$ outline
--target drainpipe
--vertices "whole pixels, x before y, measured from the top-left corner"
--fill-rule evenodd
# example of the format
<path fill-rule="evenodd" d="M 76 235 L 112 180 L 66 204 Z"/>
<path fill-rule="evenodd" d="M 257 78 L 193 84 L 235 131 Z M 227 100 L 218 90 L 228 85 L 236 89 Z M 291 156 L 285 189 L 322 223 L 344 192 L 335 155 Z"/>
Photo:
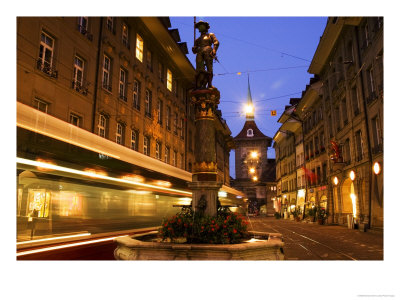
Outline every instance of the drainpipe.
<path fill-rule="evenodd" d="M 368 171 L 369 175 L 369 191 L 368 195 L 369 199 L 369 210 L 368 225 L 368 229 L 371 229 L 372 205 L 371 193 L 372 189 L 372 151 L 370 138 L 369 125 L 368 113 L 367 108 L 367 104 L 365 100 L 364 87 L 363 78 L 361 72 L 364 65 L 365 64 L 362 64 L 358 72 L 359 77 L 360 75 L 361 87 L 361 93 L 363 101 L 364 110 L 364 114 L 366 127 L 366 131 L 368 147 L 368 158 L 370 162 L 370 166 Z M 357 50 L 359 65 L 361 62 L 361 56 L 359 44 L 359 36 L 358 31 L 356 26 L 355 31 L 357 42 Z"/>
<path fill-rule="evenodd" d="M 103 21 L 103 17 L 100 17 L 100 23 L 98 41 L 98 45 L 96 63 L 96 72 L 94 86 L 93 102 L 92 123 L 92 127 L 91 129 L 92 133 L 95 133 L 95 121 L 97 105 L 97 94 L 99 82 L 99 75 L 100 57 L 100 53 L 102 38 Z"/>

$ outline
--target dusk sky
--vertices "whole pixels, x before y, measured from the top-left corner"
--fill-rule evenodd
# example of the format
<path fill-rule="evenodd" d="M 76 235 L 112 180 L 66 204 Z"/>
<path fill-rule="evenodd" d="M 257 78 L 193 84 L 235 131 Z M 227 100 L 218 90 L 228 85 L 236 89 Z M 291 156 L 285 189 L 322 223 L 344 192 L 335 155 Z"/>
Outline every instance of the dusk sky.
<path fill-rule="evenodd" d="M 211 17 L 197 16 L 196 21 L 203 20 L 210 23 L 210 32 L 215 34 L 220 43 L 217 55 L 219 62 L 214 62 L 214 76 L 213 85 L 221 91 L 221 98 L 219 107 L 232 132 L 233 137 L 239 133 L 245 122 L 243 107 L 247 97 L 247 74 L 249 74 L 252 98 L 255 106 L 255 120 L 260 130 L 266 135 L 272 138 L 281 125 L 277 121 L 284 110 L 285 105 L 289 104 L 290 98 L 299 97 L 313 75 L 307 72 L 308 68 L 326 24 L 327 17 Z M 191 17 L 171 17 L 172 28 L 178 28 L 180 33 L 181 41 L 187 42 L 189 52 L 188 57 L 195 67 L 195 56 L 191 51 L 193 44 L 194 36 L 193 27 L 195 17 Z M 230 157 L 230 175 L 235 178 L 234 167 L 234 152 L 232 151 Z M 274 158 L 275 154 L 272 147 L 268 151 L 268 158 Z M 276 117 L 271 116 L 270 110 L 277 110 Z M 196 29 L 196 37 L 199 37 L 199 33 Z M 241 71 L 241 75 L 236 74 Z"/>

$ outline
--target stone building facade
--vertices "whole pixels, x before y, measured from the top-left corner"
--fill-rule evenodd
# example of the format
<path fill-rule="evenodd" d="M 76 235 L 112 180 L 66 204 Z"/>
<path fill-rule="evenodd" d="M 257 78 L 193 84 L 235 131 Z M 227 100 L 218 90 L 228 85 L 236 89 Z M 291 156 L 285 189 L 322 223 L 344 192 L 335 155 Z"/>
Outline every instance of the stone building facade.
<path fill-rule="evenodd" d="M 186 42 L 181 42 L 178 30 L 172 29 L 169 17 L 19 17 L 17 21 L 17 102 L 48 114 L 58 119 L 104 138 L 122 146 L 182 170 L 192 172 L 194 160 L 194 143 L 195 139 L 194 110 L 188 95 L 193 86 L 195 70 L 186 56 L 188 52 Z M 229 152 L 232 143 L 228 146 L 230 131 L 224 119 L 219 114 L 218 121 L 217 147 L 219 180 L 230 186 L 229 173 Z"/>
<path fill-rule="evenodd" d="M 383 228 L 383 53 L 383 17 L 332 17 L 327 19 L 327 24 L 311 63 L 308 72 L 314 74 L 302 95 L 300 102 L 297 104 L 295 114 L 301 125 L 301 130 L 292 128 L 292 132 L 302 133 L 304 138 L 303 142 L 306 184 L 305 197 L 306 206 L 317 204 L 326 208 L 329 213 L 328 221 L 351 226 L 355 224 L 363 230 L 370 227 Z"/>

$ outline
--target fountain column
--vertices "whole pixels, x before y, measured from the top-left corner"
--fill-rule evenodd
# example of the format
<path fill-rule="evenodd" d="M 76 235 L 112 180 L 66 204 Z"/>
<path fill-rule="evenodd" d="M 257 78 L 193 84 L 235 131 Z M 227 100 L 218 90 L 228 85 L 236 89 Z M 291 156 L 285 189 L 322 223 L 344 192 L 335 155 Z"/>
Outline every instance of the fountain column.
<path fill-rule="evenodd" d="M 195 161 L 193 167 L 192 181 L 189 185 L 193 192 L 192 197 L 192 209 L 196 212 L 202 212 L 206 215 L 215 216 L 217 212 L 217 200 L 218 192 L 223 183 L 217 182 L 216 140 L 215 139 L 215 112 L 218 106 L 220 97 L 220 92 L 215 88 L 193 90 L 190 94 L 191 100 L 195 107 L 195 147 L 194 151 L 195 155 Z"/>

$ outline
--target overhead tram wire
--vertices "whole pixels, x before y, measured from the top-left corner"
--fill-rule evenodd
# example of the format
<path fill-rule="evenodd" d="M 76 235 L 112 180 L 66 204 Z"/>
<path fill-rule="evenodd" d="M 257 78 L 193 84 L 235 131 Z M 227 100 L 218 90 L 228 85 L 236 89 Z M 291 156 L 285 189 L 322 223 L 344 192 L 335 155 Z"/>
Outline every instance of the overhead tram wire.
<path fill-rule="evenodd" d="M 276 52 L 282 55 L 283 55 L 297 59 L 304 61 L 310 62 L 311 64 L 311 60 L 307 59 L 294 55 L 284 52 L 274 49 L 266 47 L 250 42 L 240 39 L 224 34 L 219 32 L 218 35 L 221 35 L 231 39 L 246 43 L 250 45 L 264 49 L 272 52 Z M 176 23 L 192 27 L 192 25 L 189 25 L 185 23 L 180 22 L 176 22 Z"/>

